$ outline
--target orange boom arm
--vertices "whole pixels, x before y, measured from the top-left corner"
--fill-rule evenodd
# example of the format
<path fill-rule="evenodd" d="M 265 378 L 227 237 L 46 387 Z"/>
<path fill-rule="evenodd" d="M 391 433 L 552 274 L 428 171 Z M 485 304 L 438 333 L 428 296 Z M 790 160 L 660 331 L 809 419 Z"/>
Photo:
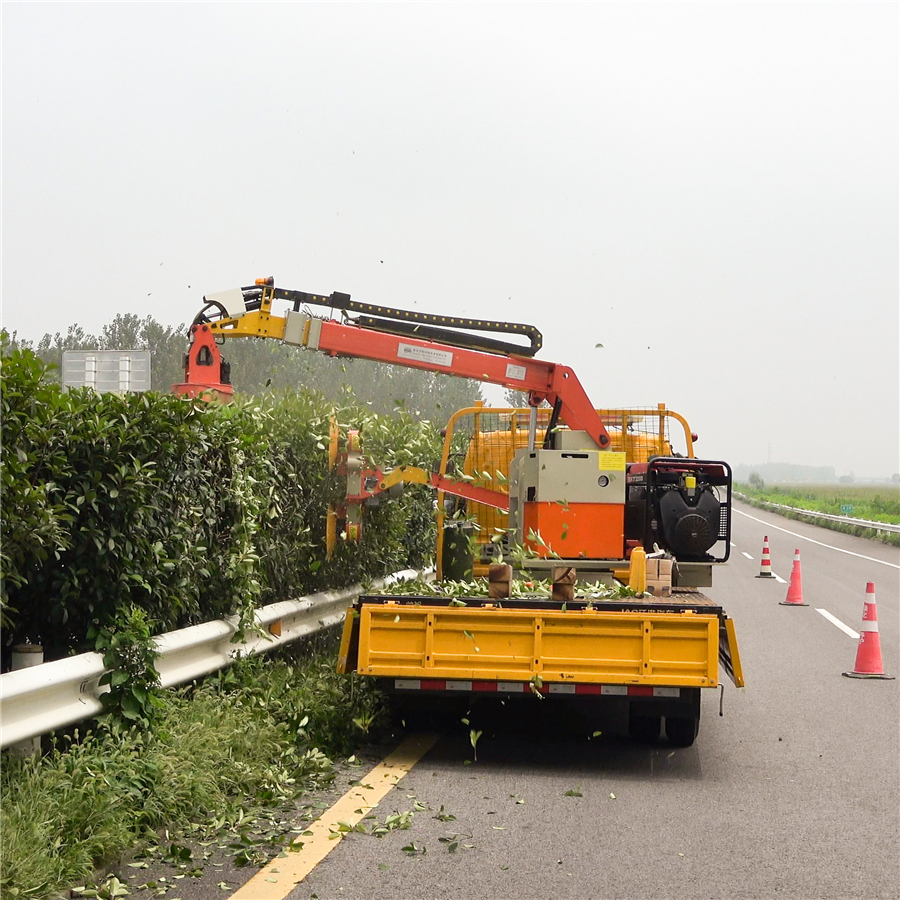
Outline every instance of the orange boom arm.
<path fill-rule="evenodd" d="M 214 308 L 219 318 L 211 319 L 201 312 L 191 330 L 192 342 L 209 347 L 209 338 L 265 337 L 335 356 L 367 359 L 482 381 L 528 393 L 532 407 L 546 401 L 554 408 L 556 416 L 571 429 L 586 431 L 600 450 L 611 447 L 608 432 L 572 368 L 528 357 L 527 351 L 500 353 L 477 349 L 480 340 L 466 333 L 435 327 L 425 323 L 449 322 L 461 328 L 475 329 L 481 326 L 497 331 L 505 327 L 513 332 L 539 334 L 530 326 L 454 319 L 351 303 L 348 295 L 334 294 L 327 297 L 279 290 L 279 297 L 303 297 L 302 302 L 379 312 L 381 316 L 391 313 L 404 321 L 397 323 L 385 318 L 367 319 L 364 325 L 319 318 L 299 309 L 300 299 L 281 318 L 270 311 L 277 292 L 268 278 L 253 288 L 243 288 L 205 297 L 207 309 Z M 188 393 L 188 385 L 203 384 L 208 391 L 218 389 L 208 380 L 220 358 L 214 344 L 210 349 L 214 356 L 212 367 L 204 355 L 202 372 L 197 354 L 188 352 L 184 383 L 175 387 L 177 393 Z M 419 328 L 429 331 L 429 340 L 413 336 Z M 498 346 L 498 342 L 483 338 L 482 345 Z"/>

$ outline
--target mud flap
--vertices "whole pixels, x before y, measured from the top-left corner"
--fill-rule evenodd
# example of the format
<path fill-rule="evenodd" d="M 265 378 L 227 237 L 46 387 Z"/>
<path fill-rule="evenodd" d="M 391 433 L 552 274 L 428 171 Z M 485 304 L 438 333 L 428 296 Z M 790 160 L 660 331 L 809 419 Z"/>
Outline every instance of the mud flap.
<path fill-rule="evenodd" d="M 352 607 L 347 610 L 343 627 L 337 665 L 337 672 L 342 675 L 356 670 L 359 644 L 360 618 L 358 611 Z"/>
<path fill-rule="evenodd" d="M 734 625 L 734 621 L 726 616 L 720 619 L 719 642 L 719 660 L 726 673 L 737 688 L 744 687 L 744 680 Z"/>

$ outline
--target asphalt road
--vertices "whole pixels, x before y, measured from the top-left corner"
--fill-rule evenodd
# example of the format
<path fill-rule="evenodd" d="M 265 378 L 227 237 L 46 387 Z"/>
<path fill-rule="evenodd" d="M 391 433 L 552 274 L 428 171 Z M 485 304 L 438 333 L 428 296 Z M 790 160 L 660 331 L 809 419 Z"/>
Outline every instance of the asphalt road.
<path fill-rule="evenodd" d="M 700 736 L 692 749 L 641 746 L 616 735 L 614 723 L 603 723 L 604 735 L 590 739 L 594 722 L 554 722 L 540 701 L 509 710 L 485 710 L 475 764 L 465 725 L 443 738 L 381 804 L 381 813 L 412 808 L 415 799 L 430 809 L 415 812 L 412 828 L 379 838 L 352 833 L 289 897 L 478 900 L 509 898 L 812 898 L 897 898 L 900 894 L 900 789 L 898 778 L 898 681 L 851 680 L 840 674 L 854 666 L 857 642 L 815 610 L 821 607 L 858 632 L 867 581 L 875 582 L 885 671 L 900 673 L 900 553 L 881 544 L 805 525 L 736 504 L 731 562 L 715 571 L 715 587 L 707 592 L 735 618 L 747 685 L 741 692 L 727 684 L 721 718 L 718 692 L 705 691 Z M 789 580 L 794 549 L 800 547 L 805 607 L 782 607 L 788 585 L 756 578 L 764 535 L 768 535 L 774 573 Z M 439 838 L 462 834 L 455 854 Z M 428 852 L 410 855 L 401 849 L 413 842 Z M 434 818 L 442 805 L 453 821 Z"/>
<path fill-rule="evenodd" d="M 868 899 L 900 897 L 900 803 L 897 681 L 852 680 L 841 676 L 855 664 L 857 641 L 816 610 L 821 609 L 858 632 L 867 582 L 875 582 L 885 670 L 900 675 L 900 553 L 883 545 L 810 526 L 735 504 L 731 561 L 715 571 L 715 587 L 707 591 L 735 620 L 747 687 L 739 691 L 726 682 L 723 716 L 719 716 L 719 691 L 705 691 L 700 735 L 692 748 L 641 745 L 625 738 L 623 720 L 598 718 L 595 706 L 566 711 L 552 699 L 485 703 L 470 712 L 471 726 L 482 731 L 475 762 L 467 725 L 448 715 L 437 744 L 381 802 L 375 812 L 382 821 L 393 812 L 412 811 L 411 827 L 379 837 L 351 832 L 288 896 L 294 900 L 431 900 L 556 900 L 594 898 L 723 900 L 727 898 Z M 255 870 L 221 867 L 222 889 L 210 879 L 180 881 L 174 893 L 186 900 L 222 898 Z M 783 607 L 795 548 L 800 547 L 805 607 Z M 343 773 L 328 803 L 393 747 L 370 748 L 362 768 Z M 756 579 L 764 534 L 769 537 L 773 570 L 783 581 Z M 272 897 L 283 898 L 284 890 L 273 875 Z"/>

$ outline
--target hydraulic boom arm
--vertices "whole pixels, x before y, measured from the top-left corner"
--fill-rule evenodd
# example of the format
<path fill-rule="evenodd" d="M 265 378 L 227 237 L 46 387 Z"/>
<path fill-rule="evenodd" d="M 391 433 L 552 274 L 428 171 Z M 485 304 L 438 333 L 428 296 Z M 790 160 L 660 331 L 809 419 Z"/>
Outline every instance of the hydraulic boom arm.
<path fill-rule="evenodd" d="M 199 383 L 209 390 L 219 390 L 216 382 L 204 376 L 201 366 L 212 366 L 206 374 L 214 373 L 221 361 L 214 339 L 242 337 L 265 337 L 335 356 L 368 359 L 488 382 L 529 394 L 529 402 L 534 408 L 546 400 L 554 409 L 555 417 L 574 430 L 585 431 L 600 449 L 610 448 L 610 437 L 572 368 L 529 357 L 540 344 L 540 333 L 530 325 L 458 319 L 352 303 L 346 294 L 333 294 L 328 297 L 276 289 L 271 279 L 263 279 L 253 288 L 243 288 L 204 297 L 208 305 L 191 326 L 192 340 L 209 348 L 210 354 L 188 353 L 185 382 L 175 387 L 179 393 L 195 393 Z M 377 313 L 381 318 L 361 315 L 357 321 L 342 322 L 319 318 L 300 308 L 302 302 Z M 510 332 L 530 337 L 531 348 L 522 348 L 442 327 L 447 323 L 455 329 Z M 279 298 L 295 301 L 282 317 L 271 312 L 273 300 Z M 429 335 L 425 339 L 415 336 L 421 332 Z M 508 352 L 496 352 L 499 345 Z M 218 318 L 207 315 L 211 309 Z"/>

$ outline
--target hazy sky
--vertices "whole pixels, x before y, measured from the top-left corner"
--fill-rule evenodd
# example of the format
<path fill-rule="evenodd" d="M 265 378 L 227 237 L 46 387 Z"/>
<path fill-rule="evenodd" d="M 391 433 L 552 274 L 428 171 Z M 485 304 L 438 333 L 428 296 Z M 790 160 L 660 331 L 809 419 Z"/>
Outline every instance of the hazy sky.
<path fill-rule="evenodd" d="M 281 286 L 442 313 L 531 322 L 544 332 L 543 358 L 574 366 L 596 406 L 667 404 L 685 415 L 700 435 L 697 454 L 733 462 L 789 461 L 884 477 L 900 470 L 898 459 L 898 159 L 898 3 L 494 3 L 152 4 L 4 2 L 2 8 L 2 325 L 32 339 L 75 322 L 94 332 L 120 312 L 150 314 L 169 325 L 191 320 L 205 294 L 273 274 Z"/>

